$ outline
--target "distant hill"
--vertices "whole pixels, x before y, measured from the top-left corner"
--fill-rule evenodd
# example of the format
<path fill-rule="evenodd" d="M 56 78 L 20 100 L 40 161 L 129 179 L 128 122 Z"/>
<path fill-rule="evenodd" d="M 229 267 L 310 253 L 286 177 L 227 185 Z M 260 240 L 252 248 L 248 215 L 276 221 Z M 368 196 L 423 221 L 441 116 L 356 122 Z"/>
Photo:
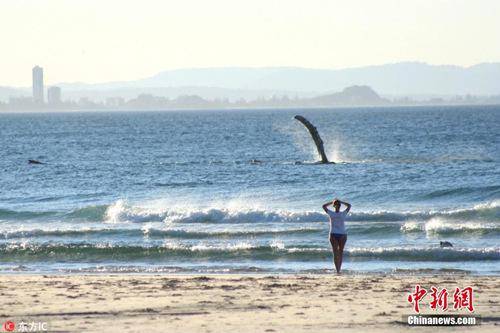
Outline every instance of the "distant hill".
<path fill-rule="evenodd" d="M 323 95 L 306 100 L 309 104 L 316 106 L 335 106 L 337 105 L 356 106 L 371 105 L 369 106 L 386 105 L 390 103 L 387 99 L 381 98 L 373 89 L 368 86 L 352 86 L 344 89 L 343 91 L 326 95 Z"/>
<path fill-rule="evenodd" d="M 404 62 L 392 64 L 342 69 L 315 69 L 287 67 L 254 68 L 242 67 L 182 69 L 165 71 L 151 77 L 134 81 L 118 82 L 90 85 L 73 84 L 69 85 L 60 84 L 67 89 L 102 89 L 160 87 L 215 87 L 228 89 L 251 90 L 287 91 L 301 93 L 322 93 L 340 90 L 347 86 L 360 85 L 368 85 L 383 95 L 441 95 L 474 94 L 485 95 L 500 94 L 500 63 L 484 63 L 469 67 L 463 67 L 447 65 L 431 65 L 419 62 Z"/>

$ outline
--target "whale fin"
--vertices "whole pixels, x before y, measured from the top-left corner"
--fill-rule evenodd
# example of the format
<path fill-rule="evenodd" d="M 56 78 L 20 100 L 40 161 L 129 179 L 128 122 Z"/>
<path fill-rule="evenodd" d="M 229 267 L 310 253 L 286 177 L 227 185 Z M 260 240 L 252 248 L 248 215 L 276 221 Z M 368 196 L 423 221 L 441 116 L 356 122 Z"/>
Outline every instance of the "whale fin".
<path fill-rule="evenodd" d="M 335 163 L 329 161 L 326 154 L 325 154 L 323 141 L 322 140 L 318 132 L 316 127 L 305 118 L 303 116 L 297 115 L 294 118 L 303 124 L 308 130 L 316 146 L 318 153 L 319 154 L 321 159 L 321 163 Z"/>

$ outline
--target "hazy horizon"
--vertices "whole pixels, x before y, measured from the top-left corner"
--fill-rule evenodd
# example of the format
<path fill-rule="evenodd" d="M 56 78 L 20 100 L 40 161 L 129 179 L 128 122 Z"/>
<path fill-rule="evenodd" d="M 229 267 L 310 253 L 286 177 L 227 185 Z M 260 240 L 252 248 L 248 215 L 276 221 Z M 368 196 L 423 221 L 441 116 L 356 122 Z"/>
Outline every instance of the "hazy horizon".
<path fill-rule="evenodd" d="M 64 82 L 99 83 L 143 79 L 167 70 L 191 68 L 246 67 L 295 67 L 317 69 L 343 69 L 415 61 L 438 65 L 471 66 L 475 64 L 500 61 L 500 45 L 495 42 L 500 26 L 496 13 L 500 12 L 500 2 L 488 0 L 478 1 L 397 1 L 393 0 L 371 1 L 266 1 L 260 0 L 251 2 L 220 0 L 210 2 L 198 1 L 111 1 L 100 2 L 96 0 L 67 2 L 58 0 L 28 1 L 2 2 L 0 14 L 0 29 L 6 50 L 0 64 L 1 86 L 26 87 L 31 85 L 31 68 L 37 64 L 45 69 L 45 83 L 49 85 Z"/>
<path fill-rule="evenodd" d="M 79 83 L 73 82 L 57 83 L 61 100 L 78 100 L 82 98 L 101 102 L 109 98 L 123 98 L 127 100 L 133 99 L 142 94 L 152 95 L 165 98 L 174 99 L 180 96 L 193 95 L 209 100 L 224 99 L 235 101 L 240 99 L 251 100 L 281 96 L 308 98 L 340 92 L 347 87 L 358 86 L 368 86 L 384 97 L 389 98 L 409 97 L 423 100 L 436 97 L 453 98 L 470 95 L 487 97 L 485 103 L 498 103 L 500 95 L 498 80 L 500 76 L 500 62 L 479 64 L 471 67 L 447 66 L 437 66 L 419 62 L 402 62 L 393 64 L 334 70 L 326 69 L 310 69 L 298 67 L 219 67 L 162 71 L 145 79 L 120 81 L 110 81 L 103 83 Z M 32 95 L 32 88 L 28 86 L 19 88 L 0 86 L 0 101 L 8 101 L 12 98 Z M 46 84 L 47 92 L 54 85 Z M 46 68 L 44 74 L 51 73 Z"/>
<path fill-rule="evenodd" d="M 416 60 L 401 61 L 376 64 L 371 64 L 356 66 L 337 68 L 318 68 L 299 66 L 221 66 L 205 67 L 201 66 L 197 67 L 183 67 L 168 69 L 160 69 L 148 76 L 135 78 L 125 78 L 122 80 L 116 80 L 88 81 L 71 80 L 55 82 L 50 82 L 44 81 L 46 86 L 63 84 L 64 85 L 97 85 L 117 83 L 122 83 L 136 81 L 147 80 L 167 72 L 205 70 L 217 70 L 248 69 L 252 70 L 281 69 L 295 69 L 319 71 L 343 71 L 382 67 L 386 66 L 399 65 L 416 64 L 425 65 L 433 67 L 446 67 L 462 69 L 469 69 L 477 66 L 491 64 L 500 64 L 500 59 L 497 61 L 481 62 L 465 66 L 453 64 L 434 64 Z M 18 85 L 0 84 L 0 87 L 6 87 L 18 89 L 31 89 L 31 71 L 33 67 L 38 66 L 42 67 L 44 71 L 44 77 L 53 70 L 50 68 L 46 68 L 42 65 L 37 63 L 26 69 L 30 80 L 24 85 Z"/>

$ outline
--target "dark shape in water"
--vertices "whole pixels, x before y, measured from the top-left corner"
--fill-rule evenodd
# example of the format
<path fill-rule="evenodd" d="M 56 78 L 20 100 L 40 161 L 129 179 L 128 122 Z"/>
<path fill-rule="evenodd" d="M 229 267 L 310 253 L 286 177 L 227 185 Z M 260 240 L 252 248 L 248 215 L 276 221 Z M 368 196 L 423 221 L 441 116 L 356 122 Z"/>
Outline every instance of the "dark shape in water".
<path fill-rule="evenodd" d="M 250 164 L 262 164 L 262 161 L 257 159 L 252 159 L 251 161 L 250 159 Z"/>
<path fill-rule="evenodd" d="M 33 160 L 31 159 L 27 161 L 29 162 L 27 163 L 32 164 L 45 164 L 37 160 Z"/>
<path fill-rule="evenodd" d="M 316 127 L 305 118 L 303 116 L 297 115 L 294 118 L 303 124 L 308 130 L 316 146 L 316 147 L 321 159 L 320 163 L 327 164 L 329 163 L 334 164 L 334 162 L 329 161 L 324 151 L 324 145 L 322 140 L 318 132 Z"/>
<path fill-rule="evenodd" d="M 453 247 L 452 243 L 451 243 L 447 241 L 440 241 L 440 247 L 444 248 L 445 247 Z"/>

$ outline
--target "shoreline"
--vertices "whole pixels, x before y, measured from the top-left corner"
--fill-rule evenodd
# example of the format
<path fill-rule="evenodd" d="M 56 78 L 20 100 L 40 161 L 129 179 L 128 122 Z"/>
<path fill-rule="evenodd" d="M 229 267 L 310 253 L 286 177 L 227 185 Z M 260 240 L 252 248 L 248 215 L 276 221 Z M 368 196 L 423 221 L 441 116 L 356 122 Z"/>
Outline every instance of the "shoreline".
<path fill-rule="evenodd" d="M 53 277 L 62 276 L 159 276 L 183 276 L 187 277 L 192 276 L 253 276 L 257 277 L 270 276 L 280 276 L 284 277 L 289 276 L 315 276 L 319 277 L 332 276 L 360 277 L 367 276 L 371 276 L 386 277 L 390 276 L 399 277 L 430 277 L 438 275 L 443 276 L 491 277 L 500 277 L 500 273 L 494 272 L 477 272 L 461 270 L 434 269 L 430 270 L 406 270 L 399 272 L 367 271 L 352 271 L 342 270 L 341 274 L 336 274 L 335 270 L 323 272 L 300 272 L 282 272 L 276 271 L 246 272 L 242 271 L 232 272 L 197 272 L 181 271 L 177 272 L 147 271 L 125 271 L 121 272 L 117 271 L 77 271 L 79 272 L 70 271 L 66 272 L 62 271 L 29 271 L 25 270 L 17 271 L 0 271 L 0 276 L 49 276 Z"/>
<path fill-rule="evenodd" d="M 405 315 L 414 314 L 412 306 L 407 300 L 407 295 L 413 291 L 416 283 L 428 289 L 432 286 L 452 290 L 470 285 L 474 288 L 475 314 L 483 318 L 481 325 L 458 329 L 477 330 L 484 332 L 495 332 L 500 324 L 500 276 L 478 276 L 462 274 L 431 274 L 427 275 L 389 274 L 267 274 L 254 273 L 246 274 L 124 274 L 120 273 L 66 274 L 30 274 L 22 273 L 10 274 L 0 273 L 0 293 L 2 300 L 0 307 L 0 320 L 26 320 L 46 322 L 50 331 L 79 332 L 119 331 L 180 332 L 328 332 L 335 330 L 354 332 L 369 330 L 403 332 L 410 328 L 402 321 Z M 428 309 L 428 301 L 421 303 L 422 313 L 437 314 L 470 314 L 466 311 L 450 309 L 446 312 Z M 419 327 L 419 331 L 435 331 L 437 327 Z"/>

